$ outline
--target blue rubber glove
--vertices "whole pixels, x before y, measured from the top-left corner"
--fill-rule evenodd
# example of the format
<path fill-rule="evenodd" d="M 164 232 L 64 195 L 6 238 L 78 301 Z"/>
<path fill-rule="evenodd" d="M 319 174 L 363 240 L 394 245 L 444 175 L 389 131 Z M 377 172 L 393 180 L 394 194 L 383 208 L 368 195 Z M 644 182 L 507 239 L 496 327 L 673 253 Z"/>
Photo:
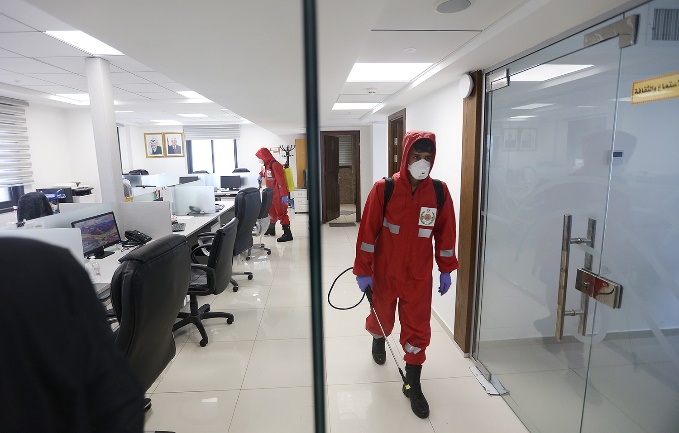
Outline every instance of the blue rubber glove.
<path fill-rule="evenodd" d="M 373 281 L 372 276 L 358 276 L 357 275 L 356 280 L 361 291 L 361 292 L 365 292 L 365 291 L 368 286 L 372 287 L 373 283 Z"/>
<path fill-rule="evenodd" d="M 282 201 L 287 207 L 289 200 L 288 196 L 282 196 L 281 201 L 282 199 Z"/>
<path fill-rule="evenodd" d="M 438 290 L 438 291 L 441 295 L 441 296 L 447 293 L 451 286 L 451 274 L 449 273 L 441 273 L 440 276 L 440 286 Z"/>
<path fill-rule="evenodd" d="M 262 183 L 262 179 L 263 179 L 261 175 L 259 176 L 258 177 L 258 183 L 261 188 Z"/>

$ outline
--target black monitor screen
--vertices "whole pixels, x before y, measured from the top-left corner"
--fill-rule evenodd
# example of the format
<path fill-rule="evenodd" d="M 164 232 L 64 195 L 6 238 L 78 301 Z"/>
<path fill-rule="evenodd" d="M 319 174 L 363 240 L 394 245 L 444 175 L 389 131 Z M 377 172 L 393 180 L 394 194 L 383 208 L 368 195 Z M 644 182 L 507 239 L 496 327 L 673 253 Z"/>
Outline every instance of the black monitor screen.
<path fill-rule="evenodd" d="M 241 180 L 240 176 L 221 176 L 221 188 L 226 189 L 239 189 L 241 185 Z"/>
<path fill-rule="evenodd" d="M 199 180 L 199 177 L 197 176 L 187 176 L 183 177 L 180 177 L 179 180 L 180 184 L 183 184 Z"/>
<path fill-rule="evenodd" d="M 81 232 L 84 256 L 89 256 L 93 255 L 97 258 L 101 258 L 114 253 L 110 252 L 104 252 L 104 248 L 120 243 L 121 239 L 113 212 L 103 214 L 72 222 L 71 225 L 74 228 L 80 228 Z"/>
<path fill-rule="evenodd" d="M 72 190 L 69 186 L 64 188 L 42 188 L 36 189 L 37 192 L 41 192 L 48 196 L 53 195 L 58 193 L 58 201 L 61 203 L 73 203 L 73 197 Z"/>

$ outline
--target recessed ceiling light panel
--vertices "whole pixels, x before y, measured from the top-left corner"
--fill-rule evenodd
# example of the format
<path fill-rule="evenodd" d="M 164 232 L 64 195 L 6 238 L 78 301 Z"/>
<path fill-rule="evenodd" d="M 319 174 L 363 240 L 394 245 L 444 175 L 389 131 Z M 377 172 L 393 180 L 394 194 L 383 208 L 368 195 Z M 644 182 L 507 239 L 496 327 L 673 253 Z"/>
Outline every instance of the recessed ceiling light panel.
<path fill-rule="evenodd" d="M 419 75 L 433 64 L 430 63 L 355 63 L 346 82 L 408 82 Z"/>
<path fill-rule="evenodd" d="M 332 109 L 335 110 L 369 110 L 375 107 L 379 103 L 335 103 Z"/>
<path fill-rule="evenodd" d="M 124 55 L 123 53 L 93 37 L 81 31 L 46 31 L 45 33 L 50 36 L 72 46 L 94 55 Z"/>
<path fill-rule="evenodd" d="M 204 118 L 208 117 L 207 115 L 198 113 L 189 113 L 185 114 L 176 114 L 179 116 L 189 118 Z"/>
<path fill-rule="evenodd" d="M 435 11 L 442 14 L 447 14 L 460 12 L 468 8 L 471 4 L 471 0 L 440 0 L 435 2 L 434 7 Z"/>

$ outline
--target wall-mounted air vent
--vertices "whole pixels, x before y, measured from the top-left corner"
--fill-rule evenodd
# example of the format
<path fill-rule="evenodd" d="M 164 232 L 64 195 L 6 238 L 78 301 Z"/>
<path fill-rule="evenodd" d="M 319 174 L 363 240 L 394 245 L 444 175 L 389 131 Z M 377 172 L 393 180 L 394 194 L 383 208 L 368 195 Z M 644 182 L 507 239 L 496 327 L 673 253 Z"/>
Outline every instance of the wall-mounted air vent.
<path fill-rule="evenodd" d="M 651 35 L 653 41 L 679 41 L 679 8 L 658 8 L 653 10 L 652 21 L 652 31 Z"/>

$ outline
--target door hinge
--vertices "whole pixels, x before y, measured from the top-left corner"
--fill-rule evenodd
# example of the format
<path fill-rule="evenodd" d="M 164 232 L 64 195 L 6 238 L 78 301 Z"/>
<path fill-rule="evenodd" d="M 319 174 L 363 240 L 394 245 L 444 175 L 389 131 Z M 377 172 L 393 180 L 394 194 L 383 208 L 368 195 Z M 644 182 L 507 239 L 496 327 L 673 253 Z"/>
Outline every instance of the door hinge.
<path fill-rule="evenodd" d="M 623 48 L 634 45 L 636 42 L 637 31 L 639 15 L 632 15 L 591 32 L 584 35 L 583 47 L 589 47 L 604 41 L 618 37 L 618 44 L 619 48 Z"/>

